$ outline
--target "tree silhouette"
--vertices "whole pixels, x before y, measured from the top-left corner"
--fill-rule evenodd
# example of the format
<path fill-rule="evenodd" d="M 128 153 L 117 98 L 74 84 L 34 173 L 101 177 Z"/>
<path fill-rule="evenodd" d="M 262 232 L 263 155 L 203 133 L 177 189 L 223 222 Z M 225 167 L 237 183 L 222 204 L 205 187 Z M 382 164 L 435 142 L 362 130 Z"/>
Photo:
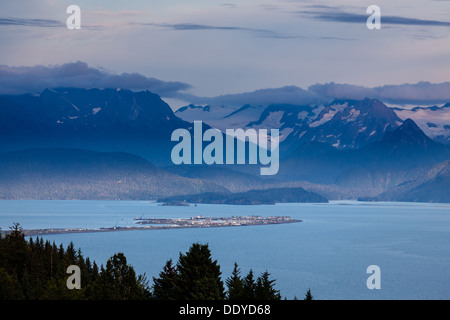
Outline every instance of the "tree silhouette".
<path fill-rule="evenodd" d="M 280 300 L 281 298 L 279 291 L 275 289 L 275 280 L 270 280 L 269 278 L 270 274 L 266 271 L 258 278 L 255 293 L 255 298 L 258 300 Z"/>
<path fill-rule="evenodd" d="M 208 245 L 203 245 L 195 242 L 185 254 L 180 254 L 177 266 L 178 276 L 176 281 L 178 294 L 178 299 L 187 300 L 222 300 L 225 296 L 223 283 L 220 277 L 221 275 L 220 267 L 217 262 L 212 260 L 210 251 Z"/>
<path fill-rule="evenodd" d="M 305 300 L 314 300 L 310 290 L 309 288 L 307 292 L 305 295 L 304 301 Z"/>
<path fill-rule="evenodd" d="M 112 300 L 136 300 L 147 299 L 150 297 L 150 293 L 148 289 L 147 282 L 144 276 L 137 276 L 132 266 L 127 264 L 126 256 L 122 253 L 116 253 L 106 262 L 106 268 L 101 271 L 98 281 L 96 283 L 96 289 L 95 291 L 99 299 Z"/>
<path fill-rule="evenodd" d="M 159 300 L 175 300 L 179 291 L 179 288 L 177 288 L 178 274 L 176 268 L 172 264 L 172 260 L 168 260 L 165 265 L 162 272 L 159 274 L 159 278 L 153 278 L 153 298 Z"/>
<path fill-rule="evenodd" d="M 240 300 L 244 299 L 243 281 L 242 280 L 240 276 L 240 270 L 235 262 L 233 271 L 230 277 L 226 280 L 226 284 L 228 289 L 227 294 L 227 299 L 230 300 Z"/>

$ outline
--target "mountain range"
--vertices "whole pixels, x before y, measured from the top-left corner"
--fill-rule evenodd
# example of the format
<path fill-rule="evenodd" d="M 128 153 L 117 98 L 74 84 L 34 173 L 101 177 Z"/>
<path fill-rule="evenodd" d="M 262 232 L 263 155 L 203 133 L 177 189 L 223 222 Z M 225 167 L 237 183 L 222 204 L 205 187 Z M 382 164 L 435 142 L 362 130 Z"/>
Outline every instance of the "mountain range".
<path fill-rule="evenodd" d="M 407 181 L 416 179 L 431 167 L 450 158 L 450 148 L 427 137 L 412 120 L 408 119 L 399 127 L 386 133 L 382 140 L 371 143 L 358 149 L 344 150 L 339 150 L 322 143 L 310 142 L 299 147 L 286 157 L 280 165 L 280 178 L 290 179 L 305 180 L 316 183 L 356 188 L 368 194 L 378 194 Z"/>
<path fill-rule="evenodd" d="M 154 199 L 210 193 L 232 196 L 246 193 L 245 198 L 257 191 L 261 195 L 267 190 L 304 190 L 328 199 L 346 199 L 439 202 L 450 202 L 450 189 L 449 168 L 450 105 L 408 108 L 390 107 L 376 99 L 350 100 L 337 100 L 325 105 L 302 105 L 284 104 L 229 106 L 201 106 L 189 105 L 174 112 L 158 95 L 148 91 L 137 92 L 117 89 L 91 89 L 53 88 L 36 95 L 0 95 L 0 199 Z M 172 131 L 181 128 L 192 131 L 194 120 L 204 121 L 205 128 L 232 129 L 280 129 L 280 169 L 277 175 L 268 177 L 259 176 L 259 165 L 173 165 L 170 156 L 174 144 L 171 140 Z"/>
<path fill-rule="evenodd" d="M 355 149 L 382 139 L 385 133 L 399 126 L 407 119 L 413 119 L 425 133 L 434 140 L 446 144 L 450 144 L 450 103 L 446 104 L 441 107 L 416 107 L 408 109 L 388 106 L 378 99 L 365 99 L 363 100 L 336 100 L 326 105 L 309 105 L 271 104 L 267 106 L 259 105 L 245 105 L 241 108 L 225 106 L 198 106 L 190 105 L 176 110 L 175 115 L 189 122 L 200 119 L 212 126 L 223 131 L 227 128 L 276 128 L 280 130 L 280 140 L 285 141 L 285 145 L 294 148 L 300 144 L 312 141 L 322 142 L 339 149 Z"/>
<path fill-rule="evenodd" d="M 170 163 L 171 138 L 172 131 L 178 128 L 188 128 L 192 125 L 175 116 L 170 106 L 157 95 L 148 91 L 139 92 L 117 89 L 91 89 L 59 88 L 45 90 L 39 95 L 0 95 L 0 143 L 2 151 L 15 151 L 30 148 L 71 148 L 110 152 L 126 152 L 142 156 L 156 165 Z"/>

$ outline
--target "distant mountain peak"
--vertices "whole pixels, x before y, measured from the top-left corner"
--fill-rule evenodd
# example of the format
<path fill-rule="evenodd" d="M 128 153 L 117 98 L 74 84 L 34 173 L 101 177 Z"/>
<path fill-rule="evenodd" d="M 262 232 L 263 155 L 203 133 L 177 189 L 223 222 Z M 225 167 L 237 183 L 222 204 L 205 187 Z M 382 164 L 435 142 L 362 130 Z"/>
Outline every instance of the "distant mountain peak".
<path fill-rule="evenodd" d="M 418 126 L 412 119 L 408 118 L 407 118 L 399 128 L 399 129 L 408 130 L 414 130 L 423 133 L 421 129 Z"/>
<path fill-rule="evenodd" d="M 403 121 L 402 125 L 392 131 L 391 131 L 386 134 L 387 138 L 393 134 L 401 134 L 408 135 L 415 134 L 413 135 L 427 136 L 425 134 L 419 127 L 412 119 L 409 118 L 404 121 Z"/>
<path fill-rule="evenodd" d="M 406 142 L 416 144 L 421 144 L 434 143 L 419 127 L 412 119 L 408 118 L 403 123 L 401 126 L 389 132 L 387 132 L 383 140 L 386 141 L 391 141 Z"/>

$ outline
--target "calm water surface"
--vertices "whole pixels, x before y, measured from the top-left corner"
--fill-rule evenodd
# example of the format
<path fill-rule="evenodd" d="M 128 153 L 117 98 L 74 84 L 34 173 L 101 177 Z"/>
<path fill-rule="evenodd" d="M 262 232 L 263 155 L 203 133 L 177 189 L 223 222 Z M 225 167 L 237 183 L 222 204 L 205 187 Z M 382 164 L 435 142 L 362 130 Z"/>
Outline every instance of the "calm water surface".
<path fill-rule="evenodd" d="M 93 228 L 133 225 L 133 217 L 185 218 L 198 215 L 209 216 L 257 215 L 285 215 L 304 220 L 300 223 L 280 225 L 197 229 L 165 230 L 49 235 L 45 239 L 66 245 L 72 241 L 76 248 L 81 248 L 84 256 L 103 265 L 115 252 L 123 252 L 139 274 L 144 272 L 149 280 L 157 276 L 168 259 L 177 260 L 180 252 L 186 252 L 193 242 L 208 243 L 214 257 L 221 266 L 223 280 L 229 276 L 236 261 L 244 275 L 251 269 L 258 275 L 267 270 L 276 281 L 283 298 L 302 298 L 309 287 L 315 299 L 450 299 L 450 204 L 374 203 L 339 201 L 326 204 L 279 204 L 272 206 L 203 205 L 184 207 L 167 207 L 144 201 L 0 201 L 0 227 L 4 230 L 18 221 L 24 229 L 45 228 L 72 228 L 76 227 Z M 369 265 L 378 265 L 381 270 L 381 290 L 369 290 L 365 284 L 369 275 L 365 272 Z"/>

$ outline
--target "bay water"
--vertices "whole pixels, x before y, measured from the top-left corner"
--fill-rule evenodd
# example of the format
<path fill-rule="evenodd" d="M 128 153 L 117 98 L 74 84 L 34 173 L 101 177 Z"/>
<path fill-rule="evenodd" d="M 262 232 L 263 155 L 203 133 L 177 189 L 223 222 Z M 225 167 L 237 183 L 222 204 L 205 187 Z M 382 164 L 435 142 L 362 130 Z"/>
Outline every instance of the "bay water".
<path fill-rule="evenodd" d="M 309 288 L 315 299 L 450 299 L 450 204 L 338 201 L 322 204 L 285 204 L 249 206 L 223 205 L 162 206 L 150 201 L 25 201 L 0 201 L 0 227 L 5 231 L 16 221 L 25 229 L 68 228 L 81 228 L 96 229 L 101 227 L 132 226 L 135 218 L 187 218 L 200 215 L 205 217 L 260 216 L 289 216 L 303 221 L 298 223 L 275 225 L 180 229 L 147 230 L 44 235 L 44 239 L 66 246 L 72 241 L 76 249 L 80 248 L 84 256 L 96 261 L 99 266 L 114 254 L 122 251 L 137 273 L 146 275 L 151 285 L 153 277 L 157 277 L 167 260 L 177 261 L 180 253 L 185 253 L 194 241 L 209 245 L 213 257 L 220 265 L 224 282 L 231 273 L 236 261 L 244 277 L 252 269 L 256 277 L 266 270 L 276 282 L 276 288 L 280 290 L 282 297 L 302 299 Z M 366 282 L 371 275 L 366 269 L 373 264 L 380 268 L 380 289 L 369 289 Z"/>

